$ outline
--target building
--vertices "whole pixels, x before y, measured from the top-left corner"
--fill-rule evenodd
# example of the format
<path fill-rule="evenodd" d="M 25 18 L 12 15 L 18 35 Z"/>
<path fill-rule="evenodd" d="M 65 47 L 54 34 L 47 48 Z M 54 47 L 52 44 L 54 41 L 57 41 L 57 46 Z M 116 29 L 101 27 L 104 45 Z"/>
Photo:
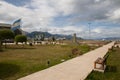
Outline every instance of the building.
<path fill-rule="evenodd" d="M 8 29 L 12 30 L 11 27 L 12 29 L 12 25 L 11 24 L 1 23 L 0 24 L 0 30 L 4 29 Z M 22 30 L 20 28 L 16 28 L 13 32 L 16 34 L 14 35 L 21 35 L 22 34 Z"/>
<path fill-rule="evenodd" d="M 0 30 L 3 29 L 11 29 L 12 25 L 10 24 L 0 23 Z"/>

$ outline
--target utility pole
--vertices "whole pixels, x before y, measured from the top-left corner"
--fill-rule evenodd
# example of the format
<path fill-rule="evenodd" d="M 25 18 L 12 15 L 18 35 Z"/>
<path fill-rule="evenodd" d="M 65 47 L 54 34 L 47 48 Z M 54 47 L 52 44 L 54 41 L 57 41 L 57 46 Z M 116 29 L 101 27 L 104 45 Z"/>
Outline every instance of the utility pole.
<path fill-rule="evenodd" d="M 88 23 L 89 27 L 89 41 L 91 38 L 91 25 L 90 27 L 91 23 Z"/>

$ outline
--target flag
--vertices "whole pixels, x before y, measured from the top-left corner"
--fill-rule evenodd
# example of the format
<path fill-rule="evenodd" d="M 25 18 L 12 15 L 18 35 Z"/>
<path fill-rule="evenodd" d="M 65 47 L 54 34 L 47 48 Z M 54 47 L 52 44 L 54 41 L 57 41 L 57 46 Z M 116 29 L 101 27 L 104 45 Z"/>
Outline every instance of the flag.
<path fill-rule="evenodd" d="M 20 29 L 21 25 L 21 19 L 17 19 L 19 20 L 16 20 L 13 24 L 11 29 L 14 31 L 14 30 L 19 29 Z"/>

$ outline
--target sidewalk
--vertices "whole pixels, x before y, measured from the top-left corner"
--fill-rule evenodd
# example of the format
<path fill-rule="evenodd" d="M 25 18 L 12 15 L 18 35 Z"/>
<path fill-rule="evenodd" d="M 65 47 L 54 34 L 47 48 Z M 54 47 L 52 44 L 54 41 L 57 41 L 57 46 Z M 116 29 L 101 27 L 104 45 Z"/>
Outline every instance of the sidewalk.
<path fill-rule="evenodd" d="M 83 55 L 72 59 L 57 65 L 41 71 L 37 72 L 22 78 L 18 79 L 19 80 L 84 80 L 87 76 L 94 68 L 94 62 L 98 57 L 102 57 L 107 53 L 108 49 L 109 48 L 115 43 L 113 42 L 110 43 L 104 46 L 89 52 Z"/>

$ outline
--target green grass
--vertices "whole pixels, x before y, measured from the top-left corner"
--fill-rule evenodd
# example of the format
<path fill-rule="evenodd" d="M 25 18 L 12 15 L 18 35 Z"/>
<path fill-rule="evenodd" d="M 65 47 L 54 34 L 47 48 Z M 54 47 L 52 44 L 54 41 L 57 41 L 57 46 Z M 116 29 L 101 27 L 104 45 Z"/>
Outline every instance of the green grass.
<path fill-rule="evenodd" d="M 97 71 L 92 71 L 90 75 L 88 76 L 86 80 L 120 80 L 120 48 L 113 48 L 115 49 L 111 52 L 107 54 L 111 55 L 108 57 L 106 71 L 105 69 L 105 73 L 95 72 Z"/>
<path fill-rule="evenodd" d="M 7 48 L 2 50 L 4 51 L 2 52 L 0 52 L 0 79 L 7 80 L 15 80 L 19 78 L 35 72 L 38 71 L 42 70 L 49 67 L 57 64 L 63 62 L 60 60 L 64 59 L 67 60 L 73 58 L 69 56 L 72 55 L 71 51 L 73 47 L 77 47 L 75 46 L 65 45 L 43 45 L 33 46 L 29 46 L 25 45 L 24 47 L 21 45 L 15 46 L 17 45 L 7 45 Z M 86 45 L 82 46 L 76 46 L 80 49 L 84 52 L 90 51 L 89 50 L 90 47 L 89 47 Z M 47 62 L 50 61 L 50 63 L 48 66 Z"/>

